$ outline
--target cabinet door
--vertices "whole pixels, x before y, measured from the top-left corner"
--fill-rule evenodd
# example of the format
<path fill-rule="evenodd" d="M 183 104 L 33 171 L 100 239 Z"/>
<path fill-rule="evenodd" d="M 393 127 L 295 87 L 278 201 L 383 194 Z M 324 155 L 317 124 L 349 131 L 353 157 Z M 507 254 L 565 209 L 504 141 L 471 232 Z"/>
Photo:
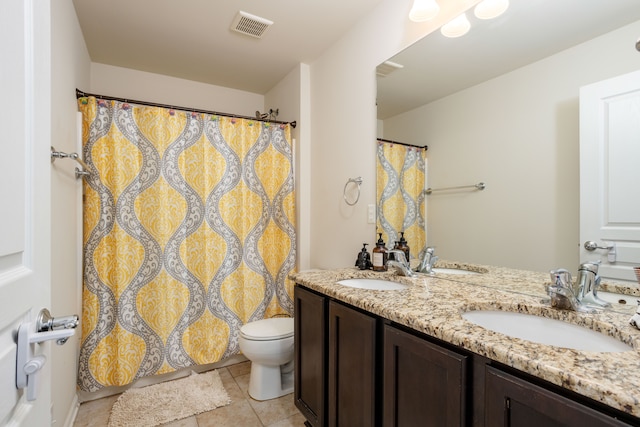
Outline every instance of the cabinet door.
<path fill-rule="evenodd" d="M 384 371 L 383 416 L 385 427 L 403 426 L 407 427 L 422 426 L 452 427 L 465 426 L 470 415 L 467 411 L 467 366 L 470 360 L 468 356 L 459 354 L 388 325 L 384 326 Z"/>
<path fill-rule="evenodd" d="M 294 386 L 294 401 L 296 406 L 305 417 L 310 425 L 317 427 L 326 425 L 326 400 L 326 324 L 327 302 L 326 298 L 295 285 L 294 292 Z"/>
<path fill-rule="evenodd" d="M 486 369 L 485 396 L 485 426 L 539 427 L 605 427 L 620 427 L 629 425 L 613 418 L 531 383 L 498 370 L 488 365 Z"/>
<path fill-rule="evenodd" d="M 328 366 L 329 382 L 328 405 L 328 425 L 343 427 L 371 427 L 376 425 L 375 408 L 376 319 L 332 300 L 329 304 L 329 361 Z"/>

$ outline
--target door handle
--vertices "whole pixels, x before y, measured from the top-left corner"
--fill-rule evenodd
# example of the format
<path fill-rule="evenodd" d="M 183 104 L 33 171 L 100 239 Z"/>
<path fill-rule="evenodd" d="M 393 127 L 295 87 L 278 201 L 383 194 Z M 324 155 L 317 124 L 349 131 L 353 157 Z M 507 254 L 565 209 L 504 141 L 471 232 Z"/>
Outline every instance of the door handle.
<path fill-rule="evenodd" d="M 586 241 L 584 244 L 584 248 L 588 251 L 593 251 L 597 249 L 612 250 L 615 246 L 616 245 L 606 246 L 598 246 L 597 242 L 591 241 Z"/>
<path fill-rule="evenodd" d="M 58 345 L 63 345 L 74 334 L 79 322 L 78 316 L 75 315 L 53 318 L 47 309 L 42 309 L 38 315 L 35 322 L 24 322 L 19 327 L 17 336 L 16 385 L 18 389 L 27 389 L 27 401 L 34 401 L 37 397 L 37 378 L 39 372 L 46 362 L 46 357 L 42 354 L 35 354 L 35 345 L 46 341 L 55 340 Z"/>
<path fill-rule="evenodd" d="M 616 248 L 616 244 L 614 243 L 608 246 L 598 246 L 597 242 L 591 241 L 586 241 L 584 244 L 584 248 L 588 251 L 593 251 L 597 249 L 609 250 L 608 255 L 607 253 L 608 261 L 612 263 L 616 262 L 617 251 Z"/>

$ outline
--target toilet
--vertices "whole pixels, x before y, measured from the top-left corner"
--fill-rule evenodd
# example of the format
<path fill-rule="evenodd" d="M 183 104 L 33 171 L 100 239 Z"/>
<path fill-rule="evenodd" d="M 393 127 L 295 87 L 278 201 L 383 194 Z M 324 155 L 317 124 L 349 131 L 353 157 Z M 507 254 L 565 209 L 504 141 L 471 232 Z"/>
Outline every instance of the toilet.
<path fill-rule="evenodd" d="M 250 322 L 241 327 L 239 341 L 240 348 L 245 357 L 251 361 L 251 370 L 249 386 L 249 395 L 255 400 L 269 400 L 293 392 L 294 321 L 295 319 L 279 317 Z"/>

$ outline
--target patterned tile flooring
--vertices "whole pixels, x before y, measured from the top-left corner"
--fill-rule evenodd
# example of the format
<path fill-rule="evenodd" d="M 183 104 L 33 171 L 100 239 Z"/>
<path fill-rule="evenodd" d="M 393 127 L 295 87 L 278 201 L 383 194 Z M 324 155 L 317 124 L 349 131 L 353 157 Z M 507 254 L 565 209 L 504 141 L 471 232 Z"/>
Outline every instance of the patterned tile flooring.
<path fill-rule="evenodd" d="M 294 405 L 293 394 L 266 401 L 257 401 L 248 396 L 248 388 L 250 368 L 250 362 L 244 362 L 218 369 L 222 382 L 232 401 L 230 405 L 184 419 L 165 424 L 164 427 L 225 427 L 229 426 L 238 427 L 300 427 L 304 426 L 305 419 Z M 103 427 L 107 426 L 111 408 L 119 396 L 115 395 L 81 404 L 73 427 Z"/>

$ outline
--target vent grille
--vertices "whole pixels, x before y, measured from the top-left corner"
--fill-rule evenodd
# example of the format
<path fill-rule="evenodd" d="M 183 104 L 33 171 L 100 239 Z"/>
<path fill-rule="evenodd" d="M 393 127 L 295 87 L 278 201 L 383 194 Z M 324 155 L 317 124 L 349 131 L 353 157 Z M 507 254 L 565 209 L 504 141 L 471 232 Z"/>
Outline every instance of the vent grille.
<path fill-rule="evenodd" d="M 404 67 L 403 65 L 390 61 L 386 61 L 376 67 L 376 73 L 378 76 L 385 77 L 392 73 L 393 72 Z"/>
<path fill-rule="evenodd" d="M 234 20 L 231 26 L 231 30 L 256 38 L 261 38 L 273 23 L 272 21 L 241 11 L 239 11 Z"/>

